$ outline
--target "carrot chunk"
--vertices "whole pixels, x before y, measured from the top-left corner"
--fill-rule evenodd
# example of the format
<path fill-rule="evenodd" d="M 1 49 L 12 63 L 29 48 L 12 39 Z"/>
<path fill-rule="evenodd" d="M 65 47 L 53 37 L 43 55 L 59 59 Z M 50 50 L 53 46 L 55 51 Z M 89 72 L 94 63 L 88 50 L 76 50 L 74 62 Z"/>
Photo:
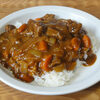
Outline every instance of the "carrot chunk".
<path fill-rule="evenodd" d="M 90 38 L 86 35 L 84 35 L 82 41 L 83 39 L 84 47 L 88 48 L 91 48 L 91 42 Z"/>
<path fill-rule="evenodd" d="M 41 63 L 41 69 L 42 69 L 48 72 L 50 69 L 48 66 L 51 61 L 53 56 L 51 55 L 49 55 L 45 57 Z"/>
<path fill-rule="evenodd" d="M 76 37 L 75 37 L 71 40 L 71 44 L 74 50 L 77 51 L 79 50 L 80 44 L 80 40 Z"/>
<path fill-rule="evenodd" d="M 31 76 L 26 75 L 28 74 L 22 74 L 22 72 L 19 76 L 19 80 L 20 78 L 21 80 L 26 82 L 29 83 L 33 81 L 35 79 Z"/>
<path fill-rule="evenodd" d="M 17 31 L 19 32 L 19 33 L 23 31 L 27 28 L 27 24 L 24 24 L 20 26 Z"/>
<path fill-rule="evenodd" d="M 46 42 L 43 40 L 39 42 L 38 49 L 41 51 L 46 51 L 48 47 L 47 44 L 47 42 Z"/>
<path fill-rule="evenodd" d="M 39 21 L 41 20 L 41 18 L 37 18 L 34 20 Z"/>

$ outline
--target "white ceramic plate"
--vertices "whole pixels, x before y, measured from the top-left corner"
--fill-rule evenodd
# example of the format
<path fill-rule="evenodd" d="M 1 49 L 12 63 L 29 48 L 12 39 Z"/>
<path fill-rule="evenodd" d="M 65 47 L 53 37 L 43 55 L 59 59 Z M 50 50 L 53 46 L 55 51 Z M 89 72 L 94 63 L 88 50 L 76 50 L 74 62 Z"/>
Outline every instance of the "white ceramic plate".
<path fill-rule="evenodd" d="M 84 28 L 86 29 L 88 33 L 95 36 L 97 41 L 97 46 L 100 42 L 100 20 L 93 16 L 85 12 L 75 9 L 67 7 L 57 6 L 37 6 L 39 7 L 34 7 L 21 10 L 11 14 L 0 20 L 0 32 L 3 32 L 4 30 L 4 26 L 7 24 L 15 24 L 17 20 L 18 21 L 24 23 L 22 22 L 27 22 L 30 18 L 34 19 L 40 17 L 41 17 L 48 13 L 57 15 L 57 17 L 62 18 L 75 20 L 82 23 Z M 38 86 L 35 82 L 34 85 L 28 84 L 20 81 L 14 78 L 7 73 L 1 68 L 0 71 L 0 80 L 6 84 L 12 87 L 22 91 L 34 94 L 49 95 L 58 95 L 67 94 L 79 91 L 89 87 L 93 85 L 99 81 L 100 81 L 100 50 L 98 50 L 97 55 L 97 60 L 95 64 L 91 67 L 85 67 L 81 69 L 78 73 L 78 74 L 71 84 L 59 87 L 51 88 L 44 87 Z"/>

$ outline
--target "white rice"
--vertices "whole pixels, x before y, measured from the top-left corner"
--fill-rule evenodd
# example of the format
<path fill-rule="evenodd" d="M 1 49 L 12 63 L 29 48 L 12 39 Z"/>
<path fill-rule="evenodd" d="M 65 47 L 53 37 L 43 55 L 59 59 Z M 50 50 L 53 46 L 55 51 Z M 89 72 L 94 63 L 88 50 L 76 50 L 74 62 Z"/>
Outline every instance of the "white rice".
<path fill-rule="evenodd" d="M 35 80 L 39 85 L 49 87 L 56 87 L 65 85 L 65 83 L 66 83 L 70 80 L 74 73 L 72 72 L 74 71 L 68 71 L 64 70 L 61 72 L 57 72 L 53 71 L 49 72 L 45 72 L 45 74 L 43 74 L 40 78 L 39 76 L 35 76 Z"/>
<path fill-rule="evenodd" d="M 83 65 L 81 64 L 85 62 L 80 62 L 78 59 L 76 69 L 74 71 L 70 71 L 64 70 L 61 72 L 57 72 L 53 71 L 49 72 L 45 72 L 41 77 L 37 76 L 34 76 L 34 80 L 38 85 L 48 87 L 55 87 L 62 86 L 69 83 L 72 79 L 72 77 L 76 75 L 77 70 L 80 70 L 80 67 Z M 94 36 L 90 36 L 92 41 L 94 42 L 92 43 L 94 48 L 93 49 L 94 53 L 96 53 L 98 49 L 96 46 L 97 43 L 95 37 Z M 16 22 L 15 25 L 17 28 L 21 26 L 23 24 L 19 22 Z M 84 56 L 85 60 L 87 57 L 86 53 Z"/>

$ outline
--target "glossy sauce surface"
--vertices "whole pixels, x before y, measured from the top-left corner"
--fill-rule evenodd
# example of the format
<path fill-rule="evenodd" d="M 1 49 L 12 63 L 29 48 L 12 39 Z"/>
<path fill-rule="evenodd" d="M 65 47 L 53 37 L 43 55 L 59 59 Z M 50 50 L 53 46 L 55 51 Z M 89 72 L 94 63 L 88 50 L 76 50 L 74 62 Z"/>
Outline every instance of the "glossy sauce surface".
<path fill-rule="evenodd" d="M 83 31 L 82 24 L 78 23 L 69 19 L 70 20 L 62 19 L 56 19 L 54 14 L 46 14 L 44 17 L 35 19 L 35 20 L 30 19 L 29 21 L 18 28 L 17 28 L 13 25 L 9 25 L 5 26 L 5 32 L 0 35 L 0 60 L 1 62 L 4 66 L 12 71 L 16 78 L 26 82 L 32 82 L 34 79 L 34 75 L 38 75 L 41 76 L 45 71 L 48 72 L 54 70 L 57 72 L 60 72 L 65 69 L 70 71 L 75 69 L 76 65 L 78 59 L 85 62 L 85 66 L 93 65 L 96 60 L 96 56 L 92 51 L 92 44 L 90 39 L 88 35 L 84 29 Z"/>

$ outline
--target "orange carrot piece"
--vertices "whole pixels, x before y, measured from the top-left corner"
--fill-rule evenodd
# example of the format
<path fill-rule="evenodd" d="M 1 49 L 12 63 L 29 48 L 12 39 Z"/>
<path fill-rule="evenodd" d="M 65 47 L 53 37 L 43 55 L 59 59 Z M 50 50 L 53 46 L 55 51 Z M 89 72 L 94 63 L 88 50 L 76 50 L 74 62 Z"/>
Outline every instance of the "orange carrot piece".
<path fill-rule="evenodd" d="M 90 38 L 86 35 L 84 35 L 82 41 L 83 39 L 84 46 L 87 48 L 91 48 L 91 42 Z"/>
<path fill-rule="evenodd" d="M 34 20 L 39 21 L 41 20 L 41 18 L 37 18 Z"/>
<path fill-rule="evenodd" d="M 71 44 L 74 50 L 77 51 L 78 51 L 78 50 L 80 46 L 80 40 L 76 37 L 75 37 L 71 40 Z"/>
<path fill-rule="evenodd" d="M 53 56 L 51 55 L 49 55 L 45 57 L 41 63 L 41 69 L 42 69 L 48 72 L 50 70 L 48 66 L 50 62 L 51 61 Z"/>
<path fill-rule="evenodd" d="M 23 31 L 27 28 L 27 24 L 24 24 L 20 26 L 17 31 L 19 32 L 19 33 Z"/>
<path fill-rule="evenodd" d="M 47 44 L 47 42 L 46 42 L 43 40 L 39 42 L 38 49 L 41 51 L 46 51 L 48 47 Z"/>

